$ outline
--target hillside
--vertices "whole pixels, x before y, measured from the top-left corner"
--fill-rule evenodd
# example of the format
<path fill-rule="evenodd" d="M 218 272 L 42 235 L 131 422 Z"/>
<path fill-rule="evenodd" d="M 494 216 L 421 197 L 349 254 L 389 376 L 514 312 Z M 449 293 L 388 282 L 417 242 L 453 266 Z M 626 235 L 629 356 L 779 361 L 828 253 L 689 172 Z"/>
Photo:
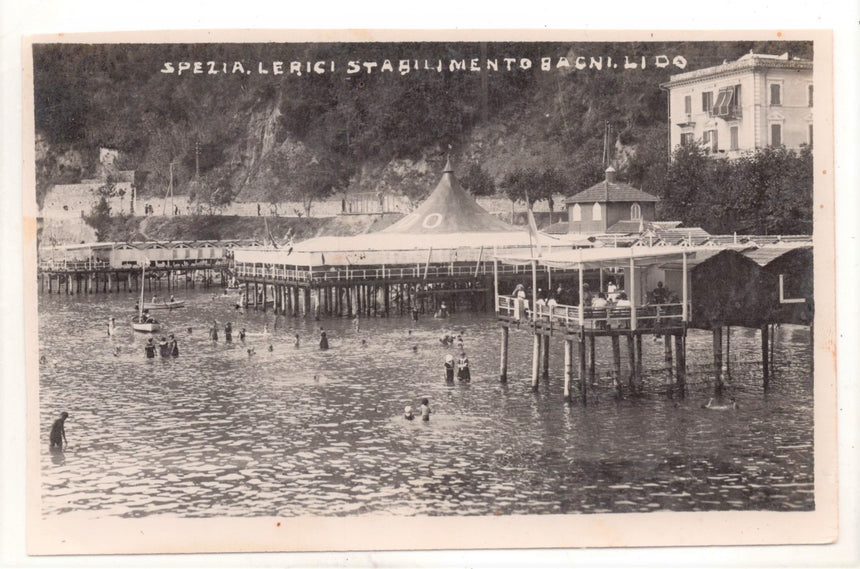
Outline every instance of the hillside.
<path fill-rule="evenodd" d="M 97 148 L 104 146 L 121 150 L 119 167 L 148 173 L 141 195 L 162 195 L 168 184 L 168 163 L 174 162 L 176 193 L 193 195 L 201 201 L 315 199 L 330 193 L 389 190 L 419 198 L 433 187 L 448 147 L 461 173 L 478 164 L 498 186 L 505 175 L 519 168 L 556 169 L 573 192 L 600 179 L 605 120 L 613 126 L 614 159 L 621 175 L 648 189 L 649 164 L 665 159 L 666 101 L 658 86 L 677 68 L 653 66 L 654 55 L 683 53 L 689 70 L 713 65 L 751 50 L 774 53 L 790 50 L 800 56 L 811 57 L 809 44 L 767 43 L 687 43 L 303 44 L 35 45 L 34 81 L 38 143 L 37 184 L 40 195 L 53 184 L 97 175 Z M 529 69 L 480 72 L 447 71 L 376 72 L 272 75 L 249 71 L 254 62 L 330 62 L 340 71 L 352 61 L 448 61 L 482 56 L 499 61 L 512 54 L 536 63 Z M 644 69 L 538 69 L 541 56 L 574 62 L 578 56 L 622 59 L 628 54 L 653 62 Z M 161 72 L 165 62 L 185 62 L 245 62 L 248 74 L 182 75 Z M 199 167 L 200 183 L 192 182 Z"/>

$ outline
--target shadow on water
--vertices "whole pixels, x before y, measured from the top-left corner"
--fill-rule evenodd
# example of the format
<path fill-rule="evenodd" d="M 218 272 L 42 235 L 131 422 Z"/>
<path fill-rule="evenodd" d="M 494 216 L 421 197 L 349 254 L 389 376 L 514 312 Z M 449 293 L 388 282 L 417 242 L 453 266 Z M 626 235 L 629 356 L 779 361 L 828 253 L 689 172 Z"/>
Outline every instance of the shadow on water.
<path fill-rule="evenodd" d="M 711 396 L 710 335 L 692 330 L 688 339 L 689 397 L 671 400 L 661 342 L 644 342 L 645 396 L 616 400 L 609 345 L 597 344 L 598 380 L 589 387 L 589 406 L 562 401 L 562 342 L 553 342 L 550 355 L 551 377 L 533 394 L 530 381 L 531 338 L 525 329 L 511 332 L 508 383 L 499 383 L 498 329 L 491 314 L 458 314 L 449 319 L 364 318 L 357 333 L 349 319 L 278 318 L 251 310 L 240 315 L 226 298 L 189 292 L 186 307 L 163 315 L 164 333 L 177 335 L 180 357 L 145 359 L 142 350 L 148 334 L 134 334 L 125 324 L 135 300 L 132 294 L 40 298 L 40 398 L 42 426 L 62 408 L 74 411 L 75 421 L 66 425 L 75 460 L 45 452 L 43 463 L 43 513 L 88 510 L 104 516 L 141 516 L 163 513 L 186 516 L 349 515 L 378 512 L 400 515 L 455 515 L 722 510 L 809 510 L 813 508 L 812 379 L 807 329 L 784 327 L 777 336 L 775 376 L 768 394 L 762 393 L 758 337 L 754 331 L 733 330 L 730 392 L 741 408 L 717 412 L 699 407 Z M 438 341 L 445 335 L 462 334 L 473 381 L 445 383 L 444 356 L 457 350 Z M 420 421 L 420 401 L 427 397 L 432 411 L 430 422 Z M 219 342 L 209 341 L 207 331 L 214 319 L 222 328 Z M 113 339 L 105 336 L 108 316 L 121 322 Z M 330 350 L 318 350 L 320 324 L 328 334 Z M 223 324 L 232 322 L 233 344 L 224 344 Z M 416 412 L 415 421 L 402 418 L 407 404 Z M 622 346 L 622 379 L 626 382 L 626 346 Z"/>

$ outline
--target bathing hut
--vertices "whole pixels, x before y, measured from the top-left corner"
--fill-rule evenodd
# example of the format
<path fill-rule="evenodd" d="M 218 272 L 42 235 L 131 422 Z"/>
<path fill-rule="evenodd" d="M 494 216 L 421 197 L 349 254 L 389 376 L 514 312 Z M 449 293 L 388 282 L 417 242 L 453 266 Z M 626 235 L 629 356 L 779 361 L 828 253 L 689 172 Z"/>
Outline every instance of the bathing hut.
<path fill-rule="evenodd" d="M 768 309 L 767 322 L 771 324 L 787 324 L 812 325 L 814 314 L 813 257 L 811 245 L 782 247 L 776 246 L 762 247 L 746 254 L 764 266 L 760 275 L 759 287 L 767 301 Z"/>
<path fill-rule="evenodd" d="M 751 258 L 736 250 L 723 249 L 694 264 L 691 274 L 692 318 L 690 326 L 703 329 L 712 329 L 728 326 L 758 327 L 766 321 L 770 309 L 760 285 L 761 267 Z"/>

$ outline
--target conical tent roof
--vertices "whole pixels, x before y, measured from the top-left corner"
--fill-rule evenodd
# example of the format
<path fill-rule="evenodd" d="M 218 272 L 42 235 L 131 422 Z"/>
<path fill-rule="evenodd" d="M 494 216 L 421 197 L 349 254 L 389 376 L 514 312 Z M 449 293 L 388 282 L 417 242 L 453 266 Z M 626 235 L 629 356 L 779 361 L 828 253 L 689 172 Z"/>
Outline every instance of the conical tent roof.
<path fill-rule="evenodd" d="M 449 160 L 446 164 L 442 177 L 437 186 L 427 199 L 414 211 L 379 233 L 414 234 L 414 235 L 471 232 L 522 232 L 524 228 L 511 225 L 492 215 L 485 210 L 464 190 L 455 176 Z"/>

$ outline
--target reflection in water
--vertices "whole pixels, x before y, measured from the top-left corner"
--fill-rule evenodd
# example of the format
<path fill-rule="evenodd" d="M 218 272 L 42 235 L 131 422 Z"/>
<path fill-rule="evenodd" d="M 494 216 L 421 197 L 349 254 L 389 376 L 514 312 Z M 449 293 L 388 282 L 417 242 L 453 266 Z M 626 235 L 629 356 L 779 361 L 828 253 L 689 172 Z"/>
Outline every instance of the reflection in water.
<path fill-rule="evenodd" d="M 511 332 L 509 384 L 498 383 L 498 332 L 493 316 L 457 314 L 448 320 L 364 319 L 357 333 L 348 319 L 310 320 L 236 311 L 229 300 L 191 292 L 185 308 L 160 315 L 167 333 L 177 334 L 180 357 L 144 359 L 145 334 L 134 334 L 122 323 L 112 339 L 104 331 L 109 315 L 124 323 L 135 301 L 134 294 L 40 298 L 42 448 L 47 450 L 49 421 L 65 408 L 75 417 L 66 424 L 71 451 L 59 456 L 45 452 L 43 462 L 43 510 L 46 515 L 87 509 L 111 517 L 167 513 L 188 516 L 336 515 L 378 513 L 405 515 L 456 515 L 770 509 L 805 510 L 813 509 L 812 379 L 807 329 L 784 327 L 777 336 L 775 376 L 770 393 L 762 394 L 758 336 L 753 330 L 732 329 L 731 391 L 741 408 L 719 412 L 700 409 L 710 396 L 710 335 L 692 330 L 688 339 L 691 396 L 683 400 L 669 400 L 662 342 L 643 341 L 647 389 L 644 398 L 616 400 L 608 366 L 611 348 L 598 340 L 599 378 L 588 407 L 562 402 L 562 342 L 552 343 L 550 378 L 533 394 L 529 384 L 531 343 L 526 329 Z M 444 359 L 453 349 L 439 344 L 444 334 L 462 334 L 472 373 L 471 384 L 446 385 Z M 205 332 L 213 319 L 247 330 L 244 342 L 212 342 Z M 417 410 L 426 396 L 433 411 L 430 422 L 403 419 L 406 404 Z M 318 348 L 320 323 L 326 328 L 330 350 Z"/>

